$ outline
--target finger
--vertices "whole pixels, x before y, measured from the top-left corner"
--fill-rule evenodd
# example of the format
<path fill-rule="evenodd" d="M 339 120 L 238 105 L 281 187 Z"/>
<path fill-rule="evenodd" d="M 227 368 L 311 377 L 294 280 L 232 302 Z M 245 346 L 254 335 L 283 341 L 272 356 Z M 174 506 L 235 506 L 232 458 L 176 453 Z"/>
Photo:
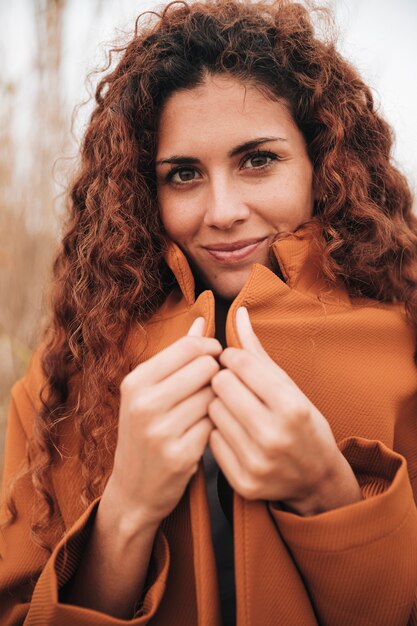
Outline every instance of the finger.
<path fill-rule="evenodd" d="M 243 475 L 244 471 L 234 451 L 216 428 L 214 428 L 209 435 L 209 445 L 214 457 L 228 482 L 235 491 L 239 492 L 238 477 Z"/>
<path fill-rule="evenodd" d="M 158 383 L 185 365 L 202 355 L 209 355 L 216 357 L 221 353 L 222 347 L 220 343 L 217 339 L 198 336 L 187 336 L 181 338 L 157 354 L 146 361 L 140 364 L 127 375 L 124 380 L 133 387 L 150 383 Z"/>
<path fill-rule="evenodd" d="M 187 431 L 178 443 L 178 447 L 179 455 L 182 455 L 190 460 L 190 466 L 193 466 L 193 473 L 197 470 L 198 464 L 208 443 L 210 434 L 213 429 L 213 424 L 209 417 L 200 420 Z"/>
<path fill-rule="evenodd" d="M 159 430 L 160 436 L 170 438 L 177 438 L 181 437 L 196 423 L 202 418 L 207 416 L 209 405 L 215 397 L 210 384 L 178 404 L 174 408 L 167 412 L 161 420 L 155 421 L 153 428 L 154 432 Z"/>
<path fill-rule="evenodd" d="M 269 358 L 253 329 L 248 312 L 246 307 L 239 307 L 236 312 L 236 325 L 241 346 L 256 355 Z"/>
<path fill-rule="evenodd" d="M 192 324 L 187 333 L 187 336 L 204 336 L 204 331 L 206 323 L 204 317 L 197 317 Z"/>
<path fill-rule="evenodd" d="M 260 424 L 266 424 L 269 420 L 268 410 L 259 398 L 230 370 L 225 369 L 217 373 L 213 378 L 211 384 L 214 391 L 226 408 L 234 418 L 246 432 L 247 436 L 254 441 L 258 441 L 258 433 L 260 428 Z"/>
<path fill-rule="evenodd" d="M 254 457 L 259 453 L 250 437 L 247 430 L 236 420 L 234 416 L 225 405 L 220 398 L 215 398 L 210 404 L 208 408 L 208 414 L 215 426 L 229 446 L 234 452 L 240 463 L 244 465 L 248 457 Z"/>
<path fill-rule="evenodd" d="M 283 369 L 271 360 L 260 359 L 251 352 L 244 349 L 228 348 L 221 353 L 220 360 L 222 365 L 237 376 L 247 389 L 257 396 L 266 406 L 272 409 L 281 406 L 287 396 L 288 392 L 294 394 L 294 392 L 302 393 L 294 382 Z"/>
<path fill-rule="evenodd" d="M 219 364 L 211 355 L 203 355 L 194 360 L 172 374 L 162 381 L 144 391 L 139 400 L 141 411 L 145 407 L 145 413 L 148 411 L 153 416 L 158 413 L 170 410 L 178 404 L 194 394 L 210 383 L 212 378 L 219 370 Z"/>

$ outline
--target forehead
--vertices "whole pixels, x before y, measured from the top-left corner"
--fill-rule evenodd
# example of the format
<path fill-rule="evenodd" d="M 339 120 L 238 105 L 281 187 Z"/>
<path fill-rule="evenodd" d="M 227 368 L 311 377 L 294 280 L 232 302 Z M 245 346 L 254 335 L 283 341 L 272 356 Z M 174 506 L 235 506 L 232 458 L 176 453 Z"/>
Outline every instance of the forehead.
<path fill-rule="evenodd" d="M 212 146 L 213 142 L 226 141 L 232 145 L 247 140 L 248 136 L 269 136 L 271 132 L 288 135 L 289 140 L 293 134 L 299 132 L 286 103 L 272 98 L 252 84 L 243 82 L 230 77 L 218 76 L 211 76 L 202 84 L 192 89 L 175 92 L 166 102 L 160 115 L 158 131 L 158 156 L 176 150 L 186 151 L 188 146 Z"/>

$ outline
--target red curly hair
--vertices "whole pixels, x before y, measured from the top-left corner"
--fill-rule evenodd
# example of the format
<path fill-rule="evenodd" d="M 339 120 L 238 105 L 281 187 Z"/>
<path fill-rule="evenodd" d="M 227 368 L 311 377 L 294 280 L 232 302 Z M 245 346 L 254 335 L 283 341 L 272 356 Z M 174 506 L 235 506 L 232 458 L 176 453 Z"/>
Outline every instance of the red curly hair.
<path fill-rule="evenodd" d="M 314 13 L 298 3 L 280 0 L 270 3 L 233 0 L 212 0 L 204 2 L 173 2 L 160 13 L 148 14 L 147 22 L 139 28 L 137 20 L 133 37 L 125 47 L 112 50 L 121 56 L 116 68 L 106 73 L 97 86 L 94 109 L 82 144 L 80 168 L 70 190 L 68 219 L 62 245 L 54 264 L 51 323 L 46 335 L 42 361 L 46 382 L 43 392 L 43 409 L 37 418 L 34 437 L 30 445 L 28 470 L 44 505 L 34 526 L 35 534 L 54 517 L 55 507 L 48 469 L 59 451 L 59 422 L 70 419 L 79 434 L 84 483 L 83 505 L 92 500 L 103 488 L 111 468 L 116 439 L 120 382 L 131 366 L 125 358 L 126 339 L 133 324 L 143 324 L 157 310 L 172 287 L 172 277 L 163 260 L 166 239 L 158 211 L 154 167 L 159 114 L 168 97 L 177 90 L 194 88 L 209 74 L 226 73 L 257 86 L 274 98 L 285 99 L 307 143 L 318 193 L 313 216 L 323 233 L 322 270 L 331 284 L 341 276 L 350 293 L 388 302 L 404 301 L 410 322 L 417 327 L 417 238 L 408 183 L 391 162 L 392 131 L 375 109 L 372 94 L 353 67 L 338 54 L 333 40 L 320 38 L 314 32 Z"/>

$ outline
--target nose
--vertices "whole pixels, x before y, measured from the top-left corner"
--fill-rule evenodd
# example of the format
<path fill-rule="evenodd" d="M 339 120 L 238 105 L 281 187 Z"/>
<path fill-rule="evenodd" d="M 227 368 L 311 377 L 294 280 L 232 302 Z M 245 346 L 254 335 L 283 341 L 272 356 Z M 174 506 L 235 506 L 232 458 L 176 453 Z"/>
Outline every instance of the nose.
<path fill-rule="evenodd" d="M 205 225 L 223 230 L 229 229 L 237 223 L 245 221 L 249 216 L 250 210 L 246 202 L 240 186 L 226 177 L 218 177 L 213 179 L 207 190 L 207 195 L 205 200 L 206 208 L 204 218 Z"/>

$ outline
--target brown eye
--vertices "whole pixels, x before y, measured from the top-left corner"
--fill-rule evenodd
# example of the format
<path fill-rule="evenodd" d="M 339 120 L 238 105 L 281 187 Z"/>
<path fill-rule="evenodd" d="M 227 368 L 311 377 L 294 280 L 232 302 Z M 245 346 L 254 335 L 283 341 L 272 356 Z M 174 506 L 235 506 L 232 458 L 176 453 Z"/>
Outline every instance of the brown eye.
<path fill-rule="evenodd" d="M 268 157 L 260 155 L 258 156 L 252 157 L 250 160 L 252 167 L 260 167 L 268 163 L 269 161 L 269 157 Z"/>
<path fill-rule="evenodd" d="M 266 152 L 258 152 L 248 156 L 243 163 L 243 169 L 260 169 L 268 166 L 273 161 L 277 159 L 277 156 L 272 153 Z"/>
<path fill-rule="evenodd" d="M 189 168 L 183 168 L 173 172 L 170 178 L 172 182 L 179 183 L 186 183 L 195 180 L 197 172 L 193 169 Z"/>

